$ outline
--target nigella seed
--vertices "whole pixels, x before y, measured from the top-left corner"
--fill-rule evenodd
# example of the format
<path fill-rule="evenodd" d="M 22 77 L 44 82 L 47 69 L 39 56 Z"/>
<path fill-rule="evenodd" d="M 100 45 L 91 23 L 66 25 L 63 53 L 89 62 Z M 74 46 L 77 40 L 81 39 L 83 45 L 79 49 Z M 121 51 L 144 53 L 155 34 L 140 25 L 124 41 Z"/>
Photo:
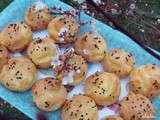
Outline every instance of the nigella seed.
<path fill-rule="evenodd" d="M 93 45 L 95 46 L 95 48 L 99 49 L 98 45 L 97 44 Z"/>
<path fill-rule="evenodd" d="M 6 85 L 9 86 L 9 83 L 7 81 Z"/>
<path fill-rule="evenodd" d="M 126 101 L 130 100 L 128 99 L 130 98 L 126 97 Z"/>
<path fill-rule="evenodd" d="M 96 78 L 95 81 L 97 82 L 99 79 L 100 78 Z"/>
<path fill-rule="evenodd" d="M 85 74 L 85 72 L 83 72 L 83 77 Z"/>
<path fill-rule="evenodd" d="M 46 101 L 45 102 L 45 106 L 46 108 L 49 107 L 49 103 Z"/>
<path fill-rule="evenodd" d="M 115 54 L 113 53 L 110 55 L 113 56 Z"/>
<path fill-rule="evenodd" d="M 96 84 L 96 82 L 92 82 L 92 84 Z"/>
<path fill-rule="evenodd" d="M 115 59 L 119 59 L 121 57 L 115 57 Z"/>
<path fill-rule="evenodd" d="M 72 117 L 73 113 L 72 111 L 70 115 L 71 115 Z"/>
<path fill-rule="evenodd" d="M 79 108 L 82 107 L 82 103 L 81 105 L 80 103 Z"/>
<path fill-rule="evenodd" d="M 16 77 L 16 79 L 22 79 L 22 77 Z"/>
<path fill-rule="evenodd" d="M 98 39 L 98 37 L 94 37 L 94 39 Z"/>
<path fill-rule="evenodd" d="M 155 69 L 155 66 L 152 66 L 152 69 Z"/>
<path fill-rule="evenodd" d="M 128 63 L 128 58 L 126 56 L 126 60 Z"/>
<path fill-rule="evenodd" d="M 13 26 L 13 24 L 10 24 L 10 26 Z"/>
<path fill-rule="evenodd" d="M 48 81 L 48 84 L 52 83 L 52 81 Z"/>

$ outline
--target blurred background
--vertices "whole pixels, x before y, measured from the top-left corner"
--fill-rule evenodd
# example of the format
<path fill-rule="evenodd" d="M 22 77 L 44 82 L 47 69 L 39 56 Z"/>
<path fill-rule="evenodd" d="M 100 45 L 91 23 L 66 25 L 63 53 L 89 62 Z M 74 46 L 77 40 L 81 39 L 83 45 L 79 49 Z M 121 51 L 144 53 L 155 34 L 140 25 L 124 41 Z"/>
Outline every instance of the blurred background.
<path fill-rule="evenodd" d="M 102 8 L 103 8 L 104 12 L 105 12 L 110 15 L 119 23 L 129 32 L 135 36 L 140 41 L 144 44 L 160 52 L 160 0 L 92 0 L 94 1 Z M 82 5 L 81 3 L 86 0 L 60 0 L 67 3 L 74 7 L 79 7 L 81 4 L 81 7 L 86 13 L 107 24 L 111 26 L 111 28 L 115 26 L 103 16 L 100 12 L 95 10 L 95 8 L 91 5 L 85 2 Z M 12 120 L 31 120 L 27 117 L 22 113 L 13 107 L 5 101 L 1 99 L 0 100 L 0 115 L 2 115 L 6 117 L 3 119 Z M 0 12 L 8 5 L 13 1 L 11 0 L 0 0 Z"/>

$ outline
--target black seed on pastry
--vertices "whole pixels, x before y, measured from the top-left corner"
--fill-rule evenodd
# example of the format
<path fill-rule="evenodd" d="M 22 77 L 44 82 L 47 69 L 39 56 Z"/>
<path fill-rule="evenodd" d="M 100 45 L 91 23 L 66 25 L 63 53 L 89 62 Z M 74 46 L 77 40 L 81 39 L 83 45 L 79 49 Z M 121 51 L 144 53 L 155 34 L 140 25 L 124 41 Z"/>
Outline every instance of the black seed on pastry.
<path fill-rule="evenodd" d="M 155 69 L 155 66 L 152 66 L 152 69 Z"/>
<path fill-rule="evenodd" d="M 73 114 L 73 110 L 70 115 L 72 116 Z"/>
<path fill-rule="evenodd" d="M 80 103 L 79 108 L 82 107 L 82 103 L 81 105 Z"/>
<path fill-rule="evenodd" d="M 98 45 L 97 44 L 93 45 L 95 46 L 95 48 L 99 49 Z"/>
<path fill-rule="evenodd" d="M 115 57 L 115 59 L 119 59 L 121 57 Z"/>
<path fill-rule="evenodd" d="M 128 58 L 126 56 L 126 60 L 128 63 Z"/>
<path fill-rule="evenodd" d="M 115 55 L 113 54 L 115 53 L 111 53 L 111 56 Z"/>
<path fill-rule="evenodd" d="M 45 102 L 45 106 L 46 108 L 49 107 L 49 103 L 46 101 Z"/>
<path fill-rule="evenodd" d="M 130 100 L 128 99 L 130 98 L 126 97 L 126 101 Z"/>
<path fill-rule="evenodd" d="M 7 82 L 6 83 L 6 84 L 9 88 L 9 83 Z"/>

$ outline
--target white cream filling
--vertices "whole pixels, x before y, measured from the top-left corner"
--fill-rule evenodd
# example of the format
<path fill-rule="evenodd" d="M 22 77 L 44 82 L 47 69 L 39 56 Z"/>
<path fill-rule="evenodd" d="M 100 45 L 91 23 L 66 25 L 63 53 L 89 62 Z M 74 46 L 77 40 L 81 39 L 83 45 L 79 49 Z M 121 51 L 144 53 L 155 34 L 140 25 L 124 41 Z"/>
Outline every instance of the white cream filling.
<path fill-rule="evenodd" d="M 55 56 L 54 54 L 52 60 L 51 64 L 53 67 L 54 68 L 58 65 L 60 65 L 61 61 L 59 60 L 59 56 L 63 54 L 62 51 L 58 48 L 59 47 L 55 45 L 51 45 L 55 48 Z"/>
<path fill-rule="evenodd" d="M 13 57 L 20 57 L 24 55 L 20 54 L 22 53 L 16 52 L 12 54 L 9 54 Z"/>
<path fill-rule="evenodd" d="M 67 73 L 68 74 L 64 76 L 62 82 L 63 85 L 66 85 L 72 83 L 74 80 L 73 75 L 74 77 L 75 71 L 69 71 L 71 72 Z"/>
<path fill-rule="evenodd" d="M 90 53 L 90 51 L 86 49 L 84 49 L 83 52 L 85 55 L 89 55 Z"/>
<path fill-rule="evenodd" d="M 48 6 L 41 1 L 38 1 L 34 3 L 36 11 L 42 10 L 43 9 L 47 7 Z"/>
<path fill-rule="evenodd" d="M 98 4 L 102 4 L 102 1 L 100 0 L 93 0 L 94 2 Z"/>
<path fill-rule="evenodd" d="M 79 73 L 77 74 L 81 73 L 80 69 L 78 69 L 77 71 L 76 69 L 76 73 Z"/>

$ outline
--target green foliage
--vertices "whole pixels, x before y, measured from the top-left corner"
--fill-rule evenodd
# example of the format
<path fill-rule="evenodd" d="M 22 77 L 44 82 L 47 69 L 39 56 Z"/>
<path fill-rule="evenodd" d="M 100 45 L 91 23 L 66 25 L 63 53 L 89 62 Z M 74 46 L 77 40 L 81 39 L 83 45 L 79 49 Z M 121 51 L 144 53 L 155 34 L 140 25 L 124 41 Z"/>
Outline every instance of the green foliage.
<path fill-rule="evenodd" d="M 0 13 L 9 3 L 13 0 L 0 0 Z"/>

